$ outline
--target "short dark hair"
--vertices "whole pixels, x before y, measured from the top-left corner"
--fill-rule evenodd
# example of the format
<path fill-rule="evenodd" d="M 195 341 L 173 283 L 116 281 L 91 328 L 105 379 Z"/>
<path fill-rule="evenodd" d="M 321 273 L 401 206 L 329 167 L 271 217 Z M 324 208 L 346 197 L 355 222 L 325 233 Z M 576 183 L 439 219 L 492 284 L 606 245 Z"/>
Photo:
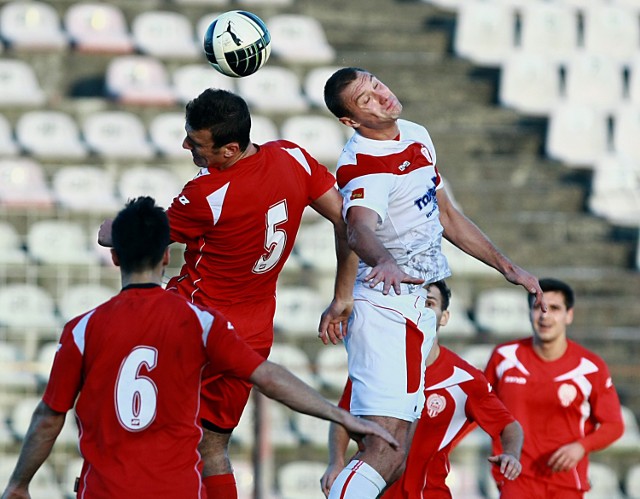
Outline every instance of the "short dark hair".
<path fill-rule="evenodd" d="M 121 269 L 126 272 L 138 272 L 154 268 L 162 260 L 166 248 L 170 242 L 170 234 L 169 221 L 165 210 L 155 204 L 153 197 L 143 196 L 127 202 L 126 206 L 117 215 L 112 224 L 112 237 L 113 247 L 118 258 Z"/>
<path fill-rule="evenodd" d="M 543 278 L 539 280 L 539 285 L 543 292 L 558 292 L 563 295 L 566 308 L 569 310 L 573 308 L 575 303 L 575 295 L 573 290 L 570 285 L 558 279 L 552 278 Z M 529 297 L 529 306 L 532 307 L 535 300 L 535 296 L 530 294 Z"/>
<path fill-rule="evenodd" d="M 343 99 L 342 94 L 345 88 L 356 79 L 359 73 L 369 73 L 366 70 L 355 67 L 346 67 L 338 70 L 326 81 L 324 88 L 324 100 L 327 107 L 337 118 L 349 117 L 350 113 Z"/>
<path fill-rule="evenodd" d="M 205 90 L 197 97 L 187 103 L 185 116 L 187 124 L 194 130 L 209 129 L 213 142 L 217 147 L 221 147 L 232 142 L 237 142 L 242 151 L 246 150 L 250 142 L 251 118 L 247 104 L 240 96 L 225 90 L 209 88 Z"/>
<path fill-rule="evenodd" d="M 447 284 L 445 280 L 440 280 L 428 284 L 427 287 L 434 286 L 438 288 L 442 297 L 442 309 L 443 311 L 447 310 L 450 304 L 451 295 L 451 291 Z"/>

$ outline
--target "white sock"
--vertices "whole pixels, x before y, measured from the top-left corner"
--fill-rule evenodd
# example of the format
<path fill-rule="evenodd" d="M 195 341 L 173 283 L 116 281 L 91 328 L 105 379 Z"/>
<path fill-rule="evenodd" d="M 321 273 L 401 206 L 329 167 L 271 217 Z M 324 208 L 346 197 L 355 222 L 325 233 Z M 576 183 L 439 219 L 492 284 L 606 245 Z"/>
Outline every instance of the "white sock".
<path fill-rule="evenodd" d="M 363 461 L 358 460 L 354 460 L 347 464 L 347 465 L 337 477 L 332 486 L 330 492 L 329 499 L 375 499 L 386 486 L 386 482 L 382 476 L 372 467 Z"/>

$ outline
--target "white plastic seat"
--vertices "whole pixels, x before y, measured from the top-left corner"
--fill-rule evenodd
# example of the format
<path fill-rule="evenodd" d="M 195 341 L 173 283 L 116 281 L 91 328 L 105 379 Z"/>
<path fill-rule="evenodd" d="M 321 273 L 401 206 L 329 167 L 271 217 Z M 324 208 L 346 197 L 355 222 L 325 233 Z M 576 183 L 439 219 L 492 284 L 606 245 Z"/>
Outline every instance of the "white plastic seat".
<path fill-rule="evenodd" d="M 621 499 L 624 497 L 620 488 L 616 471 L 609 465 L 602 463 L 590 461 L 588 469 L 588 478 L 592 489 L 584 494 L 585 499 Z"/>
<path fill-rule="evenodd" d="M 0 30 L 2 37 L 12 48 L 20 50 L 60 50 L 68 46 L 68 40 L 64 32 L 61 28 L 61 20 L 56 10 L 51 5 L 44 2 L 30 0 L 32 1 L 15 1 L 5 4 L 0 12 Z"/>
<path fill-rule="evenodd" d="M 281 135 L 274 121 L 269 117 L 261 115 L 253 115 L 251 118 L 252 122 L 251 129 L 251 141 L 256 144 L 261 144 L 281 138 Z"/>
<path fill-rule="evenodd" d="M 301 146 L 320 162 L 333 169 L 345 144 L 344 126 L 334 118 L 326 116 L 310 115 L 300 115 L 287 118 L 281 126 L 281 133 L 283 138 L 291 141 Z"/>
<path fill-rule="evenodd" d="M 0 114 L 0 156 L 13 156 L 18 154 L 19 150 L 18 146 L 13 136 L 13 131 L 11 125 L 5 116 Z"/>
<path fill-rule="evenodd" d="M 564 97 L 568 102 L 587 105 L 606 111 L 612 111 L 621 104 L 624 94 L 624 79 L 622 66 L 610 57 L 583 51 L 577 51 L 569 60 L 566 65 L 566 79 Z"/>
<path fill-rule="evenodd" d="M 156 115 L 150 122 L 148 128 L 149 138 L 160 155 L 167 157 L 172 158 L 188 158 L 189 155 L 182 146 L 183 141 L 185 137 L 185 120 L 184 113 L 180 112 L 167 112 Z"/>
<path fill-rule="evenodd" d="M 310 359 L 302 349 L 294 345 L 286 343 L 277 343 L 276 341 L 273 345 L 270 353 L 268 359 L 285 367 L 301 379 L 311 386 L 316 387 L 317 383 L 311 367 Z"/>
<path fill-rule="evenodd" d="M 294 422 L 299 439 L 304 443 L 309 443 L 320 448 L 326 448 L 328 440 L 330 422 L 326 420 L 299 413 L 294 413 Z"/>
<path fill-rule="evenodd" d="M 221 74 L 206 64 L 188 64 L 177 67 L 173 72 L 171 80 L 174 94 L 179 102 L 186 103 L 198 96 L 200 93 L 209 88 L 216 88 L 233 92 L 235 91 L 234 80 Z"/>
<path fill-rule="evenodd" d="M 94 284 L 78 284 L 68 287 L 59 298 L 58 303 L 60 314 L 64 321 L 68 321 L 80 314 L 86 312 L 107 301 L 119 292 L 104 285 Z"/>
<path fill-rule="evenodd" d="M 25 367 L 25 355 L 17 345 L 0 341 L 0 389 L 4 392 L 11 391 L 28 392 L 35 393 L 37 387 L 35 375 Z M 4 436 L 2 433 L 4 429 L 4 424 L 0 422 L 0 446 Z"/>
<path fill-rule="evenodd" d="M 28 397 L 21 400 L 13 409 L 10 415 L 10 421 L 11 427 L 18 438 L 22 440 L 26 434 L 34 411 L 41 399 L 38 397 Z M 66 416 L 64 425 L 56 441 L 56 446 L 64 445 L 68 445 L 76 443 L 78 439 L 77 426 L 75 422 L 75 418 L 73 412 L 68 412 Z"/>
<path fill-rule="evenodd" d="M 75 457 L 66 461 L 62 479 L 61 488 L 66 497 L 70 498 L 75 496 L 77 494 L 74 490 L 76 482 L 80 475 L 85 460 L 81 457 Z"/>
<path fill-rule="evenodd" d="M 278 288 L 276 295 L 276 312 L 274 318 L 274 324 L 276 328 L 286 334 L 294 334 L 304 336 L 314 336 L 322 313 L 327 304 L 317 292 L 309 287 L 299 286 L 283 286 Z"/>
<path fill-rule="evenodd" d="M 466 361 L 473 366 L 483 371 L 486 367 L 488 361 L 495 347 L 493 344 L 471 344 L 460 350 L 459 355 Z"/>
<path fill-rule="evenodd" d="M 64 19 L 65 29 L 69 34 L 74 49 L 81 52 L 96 53 L 123 54 L 132 53 L 134 46 L 128 28 L 124 14 L 118 6 L 110 3 L 84 2 L 78 2 L 70 5 L 65 14 Z"/>
<path fill-rule="evenodd" d="M 163 63 L 153 57 L 141 55 L 123 55 L 112 59 L 107 67 L 105 87 L 108 96 L 124 104 L 169 106 L 176 102 L 176 98 L 170 82 L 169 74 Z"/>
<path fill-rule="evenodd" d="M 271 49 L 273 55 L 288 63 L 328 64 L 335 59 L 335 49 L 328 43 L 324 29 L 321 23 L 313 17 L 303 14 L 282 14 L 272 15 L 266 22 L 271 35 Z"/>
<path fill-rule="evenodd" d="M 278 480 L 280 488 L 280 497 L 283 499 L 320 499 L 324 497 L 319 486 L 319 479 L 325 471 L 327 466 L 325 462 L 305 461 L 294 461 L 281 466 L 278 471 Z"/>
<path fill-rule="evenodd" d="M 609 135 L 606 117 L 603 112 L 589 105 L 562 103 L 555 108 L 550 114 L 545 146 L 546 153 L 551 158 L 564 162 L 567 166 L 591 168 L 596 159 L 608 150 L 609 144 Z"/>
<path fill-rule="evenodd" d="M 623 451 L 636 450 L 640 448 L 640 430 L 638 421 L 632 409 L 629 406 L 621 405 L 621 411 L 624 424 L 624 434 L 610 446 L 613 451 Z"/>
<path fill-rule="evenodd" d="M 79 223 L 67 220 L 53 219 L 34 222 L 29 228 L 27 235 L 27 249 L 30 256 L 35 260 L 44 264 L 53 264 L 86 265 L 98 263 L 97 255 L 90 249 L 89 240 L 85 231 Z"/>
<path fill-rule="evenodd" d="M 475 321 L 481 329 L 496 335 L 507 336 L 512 336 L 530 333 L 531 329 L 529 318 L 529 308 L 526 294 L 518 288 L 496 288 L 482 291 L 477 296 L 475 308 Z"/>
<path fill-rule="evenodd" d="M 220 11 L 216 11 L 212 12 L 208 12 L 196 20 L 195 25 L 195 29 L 196 39 L 197 43 L 203 43 L 205 35 L 210 25 L 222 12 Z"/>
<path fill-rule="evenodd" d="M 496 270 L 466 253 L 445 239 L 442 239 L 442 249 L 451 269 L 454 274 L 473 275 L 496 275 Z"/>
<path fill-rule="evenodd" d="M 7 284 L 0 288 L 0 324 L 11 328 L 48 327 L 55 327 L 59 326 L 59 320 L 55 314 L 55 303 L 50 293 L 38 286 L 31 284 L 16 284 Z"/>
<path fill-rule="evenodd" d="M 63 166 L 55 172 L 52 181 L 52 185 L 56 201 L 63 207 L 72 211 L 87 212 L 114 212 L 120 205 L 115 196 L 115 182 L 111 173 L 101 167 L 86 165 Z"/>
<path fill-rule="evenodd" d="M 333 345 L 321 346 L 316 357 L 317 376 L 320 384 L 333 390 L 338 391 L 343 389 L 348 378 L 348 362 L 346 350 L 343 345 Z"/>
<path fill-rule="evenodd" d="M 511 52 L 515 44 L 514 34 L 515 26 L 515 15 L 512 7 L 492 2 L 464 2 L 458 10 L 457 25 L 454 40 L 454 53 L 460 57 L 466 58 L 482 66 L 499 66 Z"/>
<path fill-rule="evenodd" d="M 92 150 L 100 156 L 112 158 L 132 158 L 149 159 L 154 155 L 154 151 L 146 136 L 146 130 L 140 118 L 135 114 L 125 111 L 101 111 L 88 116 L 82 126 L 82 130 L 86 141 Z"/>
<path fill-rule="evenodd" d="M 336 269 L 336 256 L 334 230 L 332 224 L 324 218 L 313 223 L 302 224 L 297 235 L 295 245 L 295 250 L 298 256 L 305 265 L 324 273 L 334 273 Z"/>
<path fill-rule="evenodd" d="M 504 62 L 501 69 L 499 87 L 499 99 L 501 104 L 526 114 L 534 116 L 547 116 L 559 101 L 561 90 L 560 67 L 544 55 L 530 53 L 524 50 L 516 50 Z"/>
<path fill-rule="evenodd" d="M 596 54 L 621 63 L 627 63 L 637 56 L 640 49 L 640 28 L 637 11 L 634 16 L 632 9 L 609 3 L 600 2 L 583 9 L 584 23 L 584 47 L 590 53 Z"/>
<path fill-rule="evenodd" d="M 543 57 L 550 62 L 565 62 L 574 52 L 578 46 L 578 14 L 575 8 L 559 2 L 528 1 L 520 8 L 521 22 L 520 48 L 523 53 L 536 54 Z"/>
<path fill-rule="evenodd" d="M 13 225 L 6 221 L 0 221 L 0 264 L 23 264 L 27 262 L 27 255 L 22 246 L 23 242 L 17 231 Z"/>
<path fill-rule="evenodd" d="M 195 43 L 193 30 L 190 20 L 183 14 L 178 12 L 155 10 L 148 10 L 140 13 L 132 20 L 131 31 L 137 49 L 141 52 L 159 58 L 184 58 L 193 59 L 202 53 Z"/>
<path fill-rule="evenodd" d="M 439 334 L 443 336 L 473 337 L 477 334 L 477 329 L 474 324 L 470 319 L 465 308 L 456 298 L 452 298 L 449 305 L 450 316 L 449 320 L 445 326 L 441 328 Z"/>
<path fill-rule="evenodd" d="M 266 427 L 268 438 L 274 447 L 282 449 L 295 449 L 299 444 L 299 438 L 293 427 L 293 422 L 295 415 L 291 409 L 271 399 L 267 399 L 264 406 L 267 412 L 266 416 L 268 420 Z"/>
<path fill-rule="evenodd" d="M 29 63 L 23 60 L 15 59 L 0 59 L 0 107 L 27 106 L 41 106 L 45 104 L 46 100 L 45 94 L 38 80 L 34 70 Z"/>
<path fill-rule="evenodd" d="M 627 157 L 636 162 L 640 161 L 640 142 L 638 139 L 640 132 L 640 104 L 636 105 L 623 105 L 618 108 L 613 116 L 614 121 L 613 144 L 614 151 L 618 154 Z"/>
<path fill-rule="evenodd" d="M 640 499 L 640 463 L 631 466 L 627 471 L 624 482 L 625 484 L 625 489 L 628 499 Z"/>
<path fill-rule="evenodd" d="M 452 497 L 460 497 L 466 499 L 483 499 L 484 496 L 479 486 L 479 472 L 477 464 L 467 463 L 451 463 L 451 468 L 446 479 L 446 483 L 450 490 Z"/>
<path fill-rule="evenodd" d="M 336 72 L 341 66 L 320 66 L 311 68 L 306 75 L 303 81 L 303 90 L 308 100 L 313 106 L 326 112 L 329 113 L 324 101 L 324 87 L 328 78 Z"/>
<path fill-rule="evenodd" d="M 15 131 L 18 143 L 30 154 L 38 157 L 55 158 L 66 158 L 73 159 L 84 158 L 87 154 L 87 147 L 81 140 L 78 125 L 70 115 L 62 111 L 46 110 L 32 110 L 21 115 L 16 124 Z"/>
<path fill-rule="evenodd" d="M 240 79 L 236 82 L 238 92 L 256 112 L 273 112 L 292 113 L 306 111 L 309 106 L 302 94 L 300 81 L 295 73 L 291 70 L 283 67 L 273 66 L 266 66 L 254 74 Z"/>
<path fill-rule="evenodd" d="M 158 167 L 153 167 L 139 166 L 125 170 L 122 174 L 118 183 L 118 189 L 123 202 L 129 199 L 133 199 L 140 196 L 149 196 L 153 197 L 158 205 L 168 209 L 174 197 L 180 193 L 182 185 L 174 173 L 166 169 Z"/>
<path fill-rule="evenodd" d="M 59 347 L 59 341 L 49 341 L 41 345 L 37 353 L 36 362 L 35 373 L 40 382 L 44 383 L 48 382 L 56 353 Z"/>
<path fill-rule="evenodd" d="M 32 207 L 47 208 L 53 206 L 53 197 L 47 184 L 42 165 L 28 158 L 17 158 L 0 160 L 0 205 L 15 207 Z"/>

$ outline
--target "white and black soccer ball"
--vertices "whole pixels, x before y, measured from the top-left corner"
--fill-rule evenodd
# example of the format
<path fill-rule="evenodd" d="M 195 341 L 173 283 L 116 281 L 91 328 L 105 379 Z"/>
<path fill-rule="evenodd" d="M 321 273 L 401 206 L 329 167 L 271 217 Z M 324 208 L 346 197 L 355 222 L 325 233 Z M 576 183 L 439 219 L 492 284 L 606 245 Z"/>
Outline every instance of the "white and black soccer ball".
<path fill-rule="evenodd" d="M 211 22 L 204 36 L 204 51 L 209 62 L 217 71 L 231 77 L 243 77 L 253 74 L 267 62 L 271 49 L 271 39 L 270 34 L 265 24 L 259 17 L 252 13 L 240 10 L 222 13 Z"/>

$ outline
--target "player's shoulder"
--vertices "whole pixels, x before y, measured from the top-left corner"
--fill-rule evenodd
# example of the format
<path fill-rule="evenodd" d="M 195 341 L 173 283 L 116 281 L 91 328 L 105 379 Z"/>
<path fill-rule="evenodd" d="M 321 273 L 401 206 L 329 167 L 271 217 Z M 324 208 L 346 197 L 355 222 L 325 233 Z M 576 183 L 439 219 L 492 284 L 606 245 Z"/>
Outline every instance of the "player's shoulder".
<path fill-rule="evenodd" d="M 528 338 L 523 338 L 511 340 L 497 344 L 494 348 L 492 355 L 503 355 L 503 356 L 507 353 L 528 350 L 532 348 L 532 341 L 530 337 L 526 337 Z"/>
<path fill-rule="evenodd" d="M 567 340 L 568 345 L 573 355 L 577 357 L 584 358 L 590 361 L 599 366 L 606 366 L 606 363 L 602 357 L 593 351 L 587 348 L 581 344 L 575 341 L 571 340 Z"/>
<path fill-rule="evenodd" d="M 465 371 L 472 376 L 474 380 L 478 380 L 486 384 L 486 378 L 483 372 L 479 369 L 468 362 L 462 357 L 451 350 L 445 347 L 440 346 L 441 354 L 444 354 L 444 360 L 450 364 L 456 367 Z"/>

